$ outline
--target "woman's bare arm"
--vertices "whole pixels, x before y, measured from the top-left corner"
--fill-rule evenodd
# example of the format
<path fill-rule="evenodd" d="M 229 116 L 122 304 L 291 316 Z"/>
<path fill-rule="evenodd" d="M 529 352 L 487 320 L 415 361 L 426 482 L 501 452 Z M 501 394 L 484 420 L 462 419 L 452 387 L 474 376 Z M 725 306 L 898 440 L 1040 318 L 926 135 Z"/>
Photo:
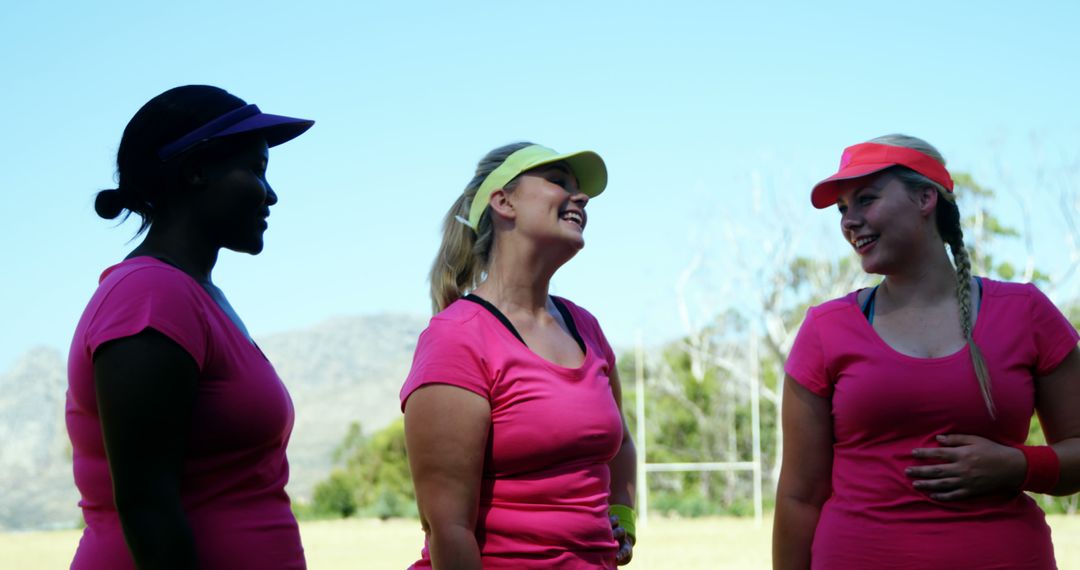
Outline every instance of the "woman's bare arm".
<path fill-rule="evenodd" d="M 422 524 L 429 537 L 429 551 L 434 570 L 481 570 L 481 556 L 475 533 L 482 473 L 491 420 L 490 405 L 486 399 L 465 389 L 448 385 L 434 384 L 419 388 L 409 396 L 405 408 L 405 431 L 408 456 Z"/>
<path fill-rule="evenodd" d="M 636 475 L 637 463 L 636 450 L 622 410 L 622 389 L 617 370 L 611 369 L 609 377 L 613 395 L 619 409 L 622 428 L 622 439 L 620 448 L 616 455 L 608 464 L 611 478 L 609 503 L 633 507 L 636 484 Z M 633 555 L 633 543 L 625 534 L 620 532 L 616 537 L 619 541 L 620 547 L 617 557 L 617 564 L 622 565 L 629 563 Z"/>
<path fill-rule="evenodd" d="M 804 570 L 810 568 L 812 543 L 822 506 L 831 494 L 831 479 L 833 455 L 833 438 L 830 400 L 812 393 L 789 376 L 785 376 L 782 405 L 783 457 L 777 493 L 773 534 L 773 568 L 777 570 Z"/>
<path fill-rule="evenodd" d="M 139 570 L 194 569 L 197 563 L 194 539 L 181 505 L 180 490 L 187 436 L 190 425 L 199 370 L 193 358 L 171 339 L 150 328 L 138 334 L 104 343 L 94 354 L 94 382 L 106 453 L 113 484 L 115 504 L 126 541 Z"/>

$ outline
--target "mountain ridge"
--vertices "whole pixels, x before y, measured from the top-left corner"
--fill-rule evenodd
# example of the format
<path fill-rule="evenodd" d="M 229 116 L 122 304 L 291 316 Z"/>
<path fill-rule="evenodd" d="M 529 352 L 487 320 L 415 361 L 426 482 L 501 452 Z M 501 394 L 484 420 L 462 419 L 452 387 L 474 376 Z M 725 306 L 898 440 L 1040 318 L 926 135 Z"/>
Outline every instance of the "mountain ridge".
<path fill-rule="evenodd" d="M 335 317 L 309 327 L 256 337 L 256 341 L 275 367 L 290 392 L 296 409 L 296 421 L 288 449 L 291 475 L 288 490 L 294 500 L 308 500 L 314 485 L 327 475 L 333 463 L 332 454 L 353 422 L 359 421 L 365 433 L 372 433 L 399 416 L 398 391 L 409 369 L 417 338 L 428 321 L 422 316 L 384 313 L 373 315 Z M 55 348 L 34 347 L 19 357 L 11 368 L 0 374 L 0 472 L 0 530 L 76 527 L 81 518 L 71 467 L 71 450 L 64 422 L 64 408 L 67 383 L 65 355 Z"/>

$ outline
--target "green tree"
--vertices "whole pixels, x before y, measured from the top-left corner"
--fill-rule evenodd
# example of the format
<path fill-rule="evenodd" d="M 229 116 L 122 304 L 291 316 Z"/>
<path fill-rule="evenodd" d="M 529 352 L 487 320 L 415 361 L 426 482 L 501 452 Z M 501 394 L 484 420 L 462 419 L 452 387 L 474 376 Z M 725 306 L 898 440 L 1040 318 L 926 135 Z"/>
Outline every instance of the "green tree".
<path fill-rule="evenodd" d="M 965 234 L 965 241 L 971 255 L 973 274 L 997 278 L 1004 280 L 1018 280 L 1026 282 L 1046 283 L 1050 277 L 1033 266 L 1033 257 L 1029 254 L 1022 269 L 1008 261 L 1000 261 L 993 252 L 993 244 L 1002 239 L 1016 240 L 1024 238 L 1017 229 L 1006 225 L 991 211 L 996 197 L 996 192 L 990 188 L 980 184 L 968 173 L 959 172 L 953 174 L 954 185 L 963 217 L 962 224 Z"/>
<path fill-rule="evenodd" d="M 313 497 L 312 509 L 316 516 L 374 516 L 384 519 L 393 517 L 416 516 L 415 496 L 411 480 L 406 452 L 403 420 L 399 419 L 369 437 L 364 436 L 359 423 L 353 423 L 335 452 L 335 461 L 339 464 L 327 479 L 317 484 Z"/>
<path fill-rule="evenodd" d="M 327 479 L 316 486 L 313 496 L 313 507 L 317 515 L 349 517 L 356 513 L 358 507 L 355 490 L 356 486 L 343 469 L 334 469 Z"/>

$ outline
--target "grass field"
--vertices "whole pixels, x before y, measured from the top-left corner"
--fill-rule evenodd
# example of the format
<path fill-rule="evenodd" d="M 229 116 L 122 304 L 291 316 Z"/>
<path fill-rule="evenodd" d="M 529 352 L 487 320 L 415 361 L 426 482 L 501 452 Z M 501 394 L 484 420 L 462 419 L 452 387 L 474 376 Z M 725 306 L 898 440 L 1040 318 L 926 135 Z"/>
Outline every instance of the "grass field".
<path fill-rule="evenodd" d="M 647 528 L 639 529 L 640 538 L 633 562 L 626 569 L 664 569 L 694 570 L 701 569 L 760 569 L 769 567 L 770 520 L 758 527 L 751 519 L 720 518 L 702 519 L 653 519 Z M 418 522 L 409 520 L 382 521 L 350 519 L 338 521 L 302 522 L 301 529 L 310 570 L 403 569 L 416 558 L 422 540 Z M 67 568 L 79 536 L 79 531 L 0 533 L 0 568 L 14 570 L 49 570 Z M 1080 517 L 1050 516 L 1059 567 L 1063 570 L 1080 568 Z"/>

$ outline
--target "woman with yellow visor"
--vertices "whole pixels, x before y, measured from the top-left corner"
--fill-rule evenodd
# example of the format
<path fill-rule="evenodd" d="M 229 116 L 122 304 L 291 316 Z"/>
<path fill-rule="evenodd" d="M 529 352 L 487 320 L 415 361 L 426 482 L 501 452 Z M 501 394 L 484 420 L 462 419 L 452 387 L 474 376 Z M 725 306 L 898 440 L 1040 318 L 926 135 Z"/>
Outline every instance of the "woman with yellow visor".
<path fill-rule="evenodd" d="M 520 143 L 494 149 L 480 161 L 475 176 L 447 213 L 442 243 L 431 270 L 431 296 L 435 315 L 419 338 L 412 367 L 401 393 L 409 458 L 426 542 L 416 568 L 528 569 L 533 568 L 610 568 L 630 561 L 633 538 L 632 496 L 635 478 L 635 451 L 621 411 L 621 391 L 613 352 L 594 316 L 570 301 L 548 294 L 552 276 L 585 245 L 586 204 L 605 189 L 608 175 L 601 157 L 590 151 L 562 155 L 538 144 Z"/>

